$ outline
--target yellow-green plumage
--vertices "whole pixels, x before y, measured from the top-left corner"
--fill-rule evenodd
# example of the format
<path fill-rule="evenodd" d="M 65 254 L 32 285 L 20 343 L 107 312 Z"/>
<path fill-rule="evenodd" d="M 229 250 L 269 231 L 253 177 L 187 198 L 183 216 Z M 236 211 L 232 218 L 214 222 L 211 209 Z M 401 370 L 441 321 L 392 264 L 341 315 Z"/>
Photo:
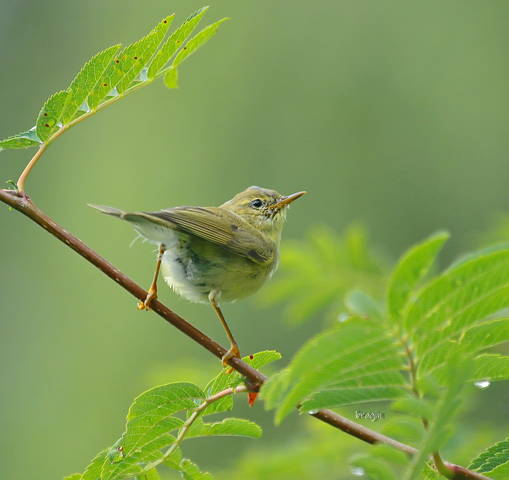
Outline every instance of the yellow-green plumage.
<path fill-rule="evenodd" d="M 250 187 L 219 207 L 176 207 L 154 212 L 127 213 L 110 207 L 94 207 L 105 213 L 118 217 L 131 223 L 139 234 L 154 244 L 166 246 L 161 265 L 164 280 L 179 294 L 190 301 L 209 303 L 211 293 L 217 301 L 230 302 L 247 296 L 257 291 L 272 274 L 277 266 L 279 244 L 287 207 L 290 202 L 301 196 L 303 192 L 289 196 L 283 196 L 275 191 L 258 187 Z"/>

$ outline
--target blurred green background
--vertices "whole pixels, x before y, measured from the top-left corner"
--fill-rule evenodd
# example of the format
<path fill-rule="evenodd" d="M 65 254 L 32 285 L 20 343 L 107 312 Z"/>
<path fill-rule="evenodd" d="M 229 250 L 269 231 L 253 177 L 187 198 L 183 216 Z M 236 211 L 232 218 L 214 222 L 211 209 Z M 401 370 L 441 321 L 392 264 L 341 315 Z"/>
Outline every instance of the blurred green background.
<path fill-rule="evenodd" d="M 251 184 L 262 185 L 286 193 L 306 189 L 311 193 L 292 207 L 284 239 L 300 239 L 317 223 L 339 231 L 355 220 L 367 226 L 372 242 L 393 259 L 407 246 L 441 227 L 453 232 L 444 259 L 475 246 L 477 236 L 491 226 L 496 215 L 508 210 L 509 90 L 509 4 L 504 1 L 378 1 L 258 2 L 215 1 L 202 25 L 226 15 L 232 18 L 209 44 L 180 69 L 180 89 L 168 92 L 160 82 L 134 94 L 67 133 L 51 147 L 28 181 L 28 191 L 40 207 L 139 282 L 148 285 L 153 271 L 152 247 L 139 243 L 128 247 L 135 234 L 127 227 L 86 207 L 88 202 L 148 210 L 183 204 L 217 205 Z M 0 389 L 0 453 L 3 478 L 50 480 L 83 468 L 91 457 L 121 434 L 124 415 L 133 397 L 153 384 L 181 380 L 204 382 L 219 369 L 215 359 L 152 314 L 137 312 L 134 300 L 83 260 L 20 215 L 0 207 Z M 97 1 L 80 2 L 0 0 L 1 95 L 0 138 L 31 127 L 39 108 L 50 93 L 66 87 L 78 69 L 95 52 L 114 43 L 135 41 L 166 14 L 176 12 L 180 21 L 203 3 L 196 1 Z M 329 427 L 312 425 L 295 416 L 276 431 L 269 413 L 240 406 L 241 412 L 261 422 L 266 429 L 265 440 L 198 440 L 185 451 L 204 468 L 217 472 L 234 469 L 237 455 L 260 456 L 269 449 L 277 451 Z M 319 318 L 295 328 L 283 322 L 281 307 L 260 307 L 259 296 L 224 308 L 244 353 L 275 347 L 287 358 L 324 322 Z M 493 430 L 507 414 L 508 387 L 497 386 L 478 393 L 476 413 L 464 420 Z M 208 307 L 189 304 L 165 289 L 160 296 L 174 309 L 224 344 L 224 334 Z M 32 151 L 1 152 L 0 180 L 16 179 Z M 340 434 L 327 439 L 328 453 L 344 469 L 341 451 L 361 448 L 361 444 Z M 256 478 L 247 468 L 233 478 Z M 272 478 L 284 478 L 274 466 Z"/>

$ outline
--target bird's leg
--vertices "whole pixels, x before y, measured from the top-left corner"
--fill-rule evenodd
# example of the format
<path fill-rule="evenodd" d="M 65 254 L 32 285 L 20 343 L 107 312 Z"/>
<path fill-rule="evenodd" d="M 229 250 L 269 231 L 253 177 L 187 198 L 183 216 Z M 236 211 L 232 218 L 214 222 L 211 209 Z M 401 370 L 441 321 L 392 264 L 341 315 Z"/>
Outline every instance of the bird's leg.
<path fill-rule="evenodd" d="M 230 347 L 227 352 L 223 355 L 222 359 L 222 365 L 226 367 L 230 359 L 235 357 L 240 358 L 240 351 L 237 343 L 234 338 L 221 310 L 216 300 L 214 290 L 209 295 L 209 300 L 219 319 L 223 327 L 230 342 Z M 232 368 L 229 373 L 233 370 Z"/>
<path fill-rule="evenodd" d="M 148 295 L 144 301 L 139 301 L 137 307 L 140 310 L 150 310 L 150 304 L 153 300 L 157 299 L 157 282 L 163 255 L 166 249 L 165 245 L 161 244 L 159 248 L 155 270 L 152 282 L 148 290 Z"/>

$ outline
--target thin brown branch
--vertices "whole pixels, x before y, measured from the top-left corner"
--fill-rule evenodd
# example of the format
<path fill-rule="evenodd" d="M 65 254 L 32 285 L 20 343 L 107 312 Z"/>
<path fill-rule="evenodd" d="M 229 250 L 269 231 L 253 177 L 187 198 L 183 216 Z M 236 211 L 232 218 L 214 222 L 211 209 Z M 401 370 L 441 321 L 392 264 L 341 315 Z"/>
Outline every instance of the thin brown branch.
<path fill-rule="evenodd" d="M 0 190 L 0 201 L 8 205 L 26 216 L 76 252 L 142 302 L 146 297 L 148 292 L 115 267 L 76 237 L 71 234 L 55 222 L 43 212 L 23 193 L 10 190 Z M 358 424 L 330 410 L 323 409 L 311 414 L 316 418 L 350 435 L 370 444 L 384 443 L 410 455 L 415 455 L 416 449 Z M 183 333 L 209 351 L 220 360 L 227 350 L 159 301 L 155 300 L 151 303 L 151 307 L 156 313 Z M 257 392 L 266 379 L 265 375 L 250 366 L 238 358 L 232 358 L 228 362 L 234 369 L 245 377 L 247 389 Z M 485 476 L 456 465 L 444 463 L 454 474 L 454 479 L 460 480 L 465 479 L 490 480 Z"/>

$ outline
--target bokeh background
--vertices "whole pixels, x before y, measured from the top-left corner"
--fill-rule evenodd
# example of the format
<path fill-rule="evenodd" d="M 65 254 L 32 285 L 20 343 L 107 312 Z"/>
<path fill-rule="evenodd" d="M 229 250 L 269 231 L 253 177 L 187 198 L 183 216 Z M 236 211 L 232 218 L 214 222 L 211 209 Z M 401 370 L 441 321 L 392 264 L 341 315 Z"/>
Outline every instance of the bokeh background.
<path fill-rule="evenodd" d="M 202 24 L 227 16 L 232 18 L 212 41 L 180 69 L 180 89 L 168 92 L 160 82 L 140 91 L 70 131 L 51 147 L 28 181 L 28 190 L 40 207 L 139 282 L 149 284 L 154 264 L 150 245 L 129 245 L 134 236 L 129 227 L 88 209 L 87 202 L 147 210 L 182 204 L 217 205 L 252 183 L 288 192 L 306 189 L 311 193 L 292 207 L 284 238 L 297 240 L 318 223 L 340 231 L 355 220 L 365 225 L 375 246 L 390 260 L 412 243 L 442 227 L 452 232 L 443 263 L 478 244 L 480 238 L 509 207 L 507 158 L 509 114 L 509 4 L 504 1 L 435 1 L 323 0 L 314 2 L 217 0 Z M 133 397 L 153 384 L 179 380 L 205 382 L 219 367 L 210 355 L 150 313 L 139 313 L 132 298 L 69 250 L 21 216 L 4 207 L 0 209 L 0 450 L 3 478 L 50 480 L 84 468 L 91 456 L 120 436 L 126 411 Z M 175 11 L 179 21 L 203 4 L 199 1 L 119 0 L 77 2 L 0 0 L 0 138 L 31 127 L 42 103 L 54 91 L 65 88 L 81 65 L 99 49 L 121 41 L 125 43 L 138 39 L 162 17 Z M 261 422 L 266 430 L 265 440 L 199 440 L 185 448 L 188 455 L 222 478 L 256 478 L 248 463 L 270 451 L 299 456 L 299 441 L 317 437 L 313 447 L 341 469 L 346 467 L 341 452 L 363 448 L 359 443 L 295 416 L 278 430 L 272 426 L 271 414 L 241 406 L 239 411 Z M 224 308 L 244 352 L 276 347 L 287 358 L 322 324 L 320 317 L 296 327 L 284 321 L 281 306 L 268 307 L 256 297 Z M 501 437 L 507 425 L 508 386 L 498 385 L 478 393 L 462 426 L 479 430 L 479 448 Z M 224 334 L 208 307 L 189 304 L 163 288 L 162 300 L 221 342 Z M 16 179 L 32 152 L 21 150 L 0 153 L 0 180 Z M 492 238 L 502 240 L 508 229 L 499 229 Z M 278 456 L 268 478 L 277 478 Z M 308 478 L 298 471 L 293 478 Z"/>

